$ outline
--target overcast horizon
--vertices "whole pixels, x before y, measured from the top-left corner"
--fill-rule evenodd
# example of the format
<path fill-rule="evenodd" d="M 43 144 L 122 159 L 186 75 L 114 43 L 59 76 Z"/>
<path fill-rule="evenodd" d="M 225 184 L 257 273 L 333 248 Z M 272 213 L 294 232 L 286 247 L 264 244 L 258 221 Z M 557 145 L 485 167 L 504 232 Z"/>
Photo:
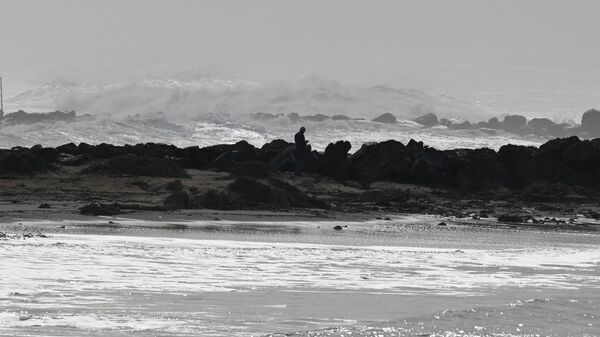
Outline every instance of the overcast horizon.
<path fill-rule="evenodd" d="M 596 15 L 600 9 L 600 3 L 593 1 L 564 2 L 558 1 L 364 1 L 291 2 L 269 1 L 82 1 L 78 0 L 26 1 L 3 0 L 0 5 L 2 40 L 0 56 L 0 74 L 7 82 L 20 83 L 31 81 L 42 83 L 58 79 L 82 81 L 124 81 L 185 73 L 259 80 L 315 76 L 347 82 L 377 83 L 439 91 L 510 90 L 591 90 L 600 84 L 600 44 L 595 36 L 598 27 Z"/>

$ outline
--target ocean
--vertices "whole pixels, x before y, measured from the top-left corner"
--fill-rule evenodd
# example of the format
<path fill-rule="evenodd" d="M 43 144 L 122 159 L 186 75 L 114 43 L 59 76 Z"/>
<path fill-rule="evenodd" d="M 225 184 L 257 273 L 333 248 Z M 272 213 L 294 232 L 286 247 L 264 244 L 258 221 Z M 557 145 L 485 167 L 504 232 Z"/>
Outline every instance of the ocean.
<path fill-rule="evenodd" d="M 310 221 L 257 222 L 205 221 L 175 224 L 121 219 L 112 220 L 123 226 L 102 227 L 100 222 L 72 223 L 24 223 L 23 226 L 41 226 L 48 238 L 4 239 L 0 242 L 0 336 L 428 336 L 600 336 L 600 236 L 596 233 L 506 229 L 472 226 L 435 226 L 437 218 L 422 216 L 398 216 L 389 221 L 338 222 Z M 337 224 L 347 226 L 342 232 L 331 230 Z"/>
<path fill-rule="evenodd" d="M 245 140 L 257 146 L 278 138 L 290 140 L 300 126 L 307 127 L 307 137 L 314 149 L 322 151 L 331 142 L 348 139 L 356 151 L 363 143 L 396 139 L 405 143 L 412 138 L 440 149 L 488 147 L 496 149 L 507 143 L 539 145 L 548 139 L 534 136 L 521 137 L 500 131 L 486 130 L 449 130 L 444 126 L 425 128 L 411 121 L 416 117 L 431 112 L 450 120 L 476 122 L 515 113 L 531 117 L 547 117 L 558 122 L 578 123 L 583 112 L 600 104 L 598 93 L 548 93 L 545 97 L 538 93 L 472 93 L 462 96 L 411 89 L 401 89 L 380 85 L 349 84 L 318 78 L 306 78 L 262 82 L 222 78 L 195 77 L 179 79 L 153 79 L 122 83 L 91 84 L 60 81 L 43 84 L 30 84 L 6 88 L 5 113 L 22 109 L 28 112 L 76 111 L 79 116 L 76 121 L 27 124 L 2 124 L 0 135 L 0 147 L 43 145 L 54 146 L 70 142 L 129 144 L 144 142 L 157 142 L 174 144 L 178 146 L 204 146 Z M 344 115 L 355 119 L 351 120 L 293 121 L 286 116 L 292 112 L 304 116 L 322 114 L 327 116 Z M 391 113 L 399 119 L 397 124 L 383 124 L 370 121 L 383 113 Z M 257 113 L 279 116 L 268 120 L 251 117 Z"/>

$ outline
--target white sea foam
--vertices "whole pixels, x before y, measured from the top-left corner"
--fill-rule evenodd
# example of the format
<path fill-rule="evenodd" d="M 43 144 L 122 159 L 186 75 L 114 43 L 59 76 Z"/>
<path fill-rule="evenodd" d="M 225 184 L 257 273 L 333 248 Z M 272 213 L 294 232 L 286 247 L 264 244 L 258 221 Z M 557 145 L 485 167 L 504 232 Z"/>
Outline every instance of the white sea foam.
<path fill-rule="evenodd" d="M 530 145 L 540 144 L 544 139 L 530 138 L 523 139 L 503 132 L 465 131 L 449 130 L 445 127 L 425 128 L 407 120 L 428 112 L 436 112 L 440 117 L 461 118 L 475 121 L 484 120 L 492 116 L 479 106 L 445 95 L 437 95 L 414 90 L 394 89 L 378 86 L 343 85 L 338 82 L 312 78 L 285 81 L 261 82 L 200 78 L 183 80 L 150 80 L 124 84 L 86 85 L 71 83 L 58 83 L 33 87 L 7 99 L 5 111 L 24 109 L 29 111 L 76 110 L 79 115 L 90 114 L 73 122 L 39 123 L 28 125 L 3 125 L 0 134 L 0 147 L 25 146 L 40 144 L 55 146 L 69 142 L 106 143 L 122 144 L 153 141 L 185 146 L 197 145 L 202 146 L 245 140 L 257 146 L 274 139 L 281 138 L 290 140 L 300 125 L 284 116 L 273 120 L 253 120 L 249 115 L 259 112 L 286 115 L 293 112 L 303 115 L 323 114 L 327 115 L 344 114 L 351 117 L 360 117 L 366 120 L 302 122 L 308 129 L 307 136 L 315 150 L 322 150 L 332 141 L 349 140 L 356 150 L 362 143 L 395 139 L 405 142 L 412 138 L 423 141 L 428 145 L 445 149 L 449 148 L 498 147 L 509 142 Z M 399 123 L 392 125 L 368 122 L 373 118 L 383 113 L 391 113 L 399 117 Z"/>
<path fill-rule="evenodd" d="M 326 239 L 323 244 L 309 235 L 320 227 L 330 228 L 342 222 L 283 222 L 279 223 L 222 221 L 217 224 L 225 230 L 230 226 L 240 231 L 240 240 L 227 240 L 200 230 L 184 234 L 197 238 L 67 234 L 52 234 L 47 238 L 0 240 L 0 306 L 0 333 L 31 333 L 38 325 L 58 334 L 79 334 L 95 330 L 99 335 L 113 336 L 127 333 L 142 336 L 157 334 L 168 336 L 205 335 L 222 336 L 250 336 L 247 330 L 269 332 L 284 329 L 294 331 L 309 327 L 353 326 L 358 321 L 323 310 L 324 319 L 319 317 L 318 298 L 344 301 L 361 296 L 390 301 L 387 305 L 402 306 L 402 298 L 425 298 L 427 302 L 446 297 L 451 304 L 459 297 L 464 299 L 532 291 L 536 294 L 555 294 L 559 291 L 582 291 L 591 295 L 593 289 L 600 289 L 600 249 L 594 244 L 566 244 L 563 237 L 544 242 L 543 236 L 503 232 L 485 234 L 478 231 L 469 236 L 455 232 L 463 241 L 458 249 L 442 242 L 453 237 L 452 231 L 445 231 L 435 240 L 436 231 L 413 230 L 419 239 L 416 243 L 404 230 L 391 227 L 385 232 L 368 232 L 369 228 L 381 226 L 379 222 L 347 223 L 349 228 L 339 233 L 317 235 Z M 243 226 L 286 226 L 299 228 L 301 233 L 260 231 L 244 234 Z M 114 219 L 126 227 L 155 228 L 160 223 L 143 223 L 125 219 Z M 308 305 L 315 300 L 314 316 L 297 309 L 299 297 Z M 427 216 L 392 220 L 395 225 L 413 221 L 428 222 Z M 489 245 L 497 237 L 514 244 Z M 189 227 L 201 227 L 209 222 L 185 222 Z M 60 223 L 84 228 L 91 223 Z M 357 329 L 355 336 L 372 336 Z M 480 241 L 469 246 L 464 239 Z M 285 314 L 286 319 L 275 319 Z"/>

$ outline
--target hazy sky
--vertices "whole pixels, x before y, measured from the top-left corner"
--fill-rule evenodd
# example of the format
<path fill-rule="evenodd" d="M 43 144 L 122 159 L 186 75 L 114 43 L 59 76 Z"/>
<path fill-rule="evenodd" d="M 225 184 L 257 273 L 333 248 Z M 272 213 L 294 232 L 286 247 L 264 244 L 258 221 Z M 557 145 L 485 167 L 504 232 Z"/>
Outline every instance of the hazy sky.
<path fill-rule="evenodd" d="M 429 87 L 475 87 L 480 83 L 500 87 L 528 83 L 535 86 L 552 78 L 556 83 L 569 82 L 571 86 L 597 84 L 600 76 L 600 1 L 497 0 L 400 1 L 350 0 L 328 1 L 243 0 L 237 1 L 127 0 L 0 0 L 0 74 L 14 82 L 34 79 L 39 81 L 63 78 L 113 80 L 174 72 L 193 72 L 258 79 L 315 75 L 349 81 L 377 81 Z"/>

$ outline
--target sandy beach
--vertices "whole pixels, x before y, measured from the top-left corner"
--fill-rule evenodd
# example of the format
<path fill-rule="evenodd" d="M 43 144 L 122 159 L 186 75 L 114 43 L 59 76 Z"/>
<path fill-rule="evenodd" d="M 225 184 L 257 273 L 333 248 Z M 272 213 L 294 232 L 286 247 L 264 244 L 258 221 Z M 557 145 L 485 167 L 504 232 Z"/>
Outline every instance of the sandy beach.
<path fill-rule="evenodd" d="M 222 220 L 192 220 L 175 217 L 161 220 L 121 217 L 86 219 L 21 221 L 0 224 L 0 231 L 18 235 L 1 239 L 0 251 L 3 274 L 1 289 L 0 335 L 78 336 L 92 334 L 100 336 L 281 336 L 373 336 L 446 335 L 453 336 L 580 335 L 593 336 L 597 330 L 595 315 L 600 305 L 600 285 L 597 278 L 600 258 L 600 236 L 596 233 L 453 224 L 446 218 L 418 215 L 391 215 L 389 220 L 343 220 L 302 217 L 281 219 L 273 214 L 227 213 L 218 213 Z M 28 232 L 44 234 L 32 237 L 17 236 Z M 437 226 L 441 220 L 450 222 L 447 226 Z M 344 226 L 342 231 L 333 230 L 334 226 Z"/>

